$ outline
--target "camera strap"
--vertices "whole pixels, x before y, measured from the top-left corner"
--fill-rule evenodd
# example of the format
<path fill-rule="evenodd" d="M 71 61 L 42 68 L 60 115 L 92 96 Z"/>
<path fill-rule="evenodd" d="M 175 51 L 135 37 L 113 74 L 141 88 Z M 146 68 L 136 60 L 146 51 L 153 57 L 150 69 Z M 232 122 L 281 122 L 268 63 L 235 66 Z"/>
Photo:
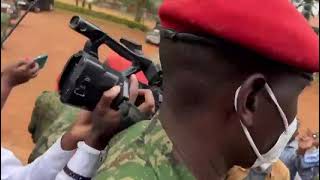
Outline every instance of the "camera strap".
<path fill-rule="evenodd" d="M 143 120 L 147 120 L 149 119 L 147 115 L 143 113 L 134 105 L 127 101 L 122 102 L 119 107 L 120 114 L 121 112 L 120 127 L 121 129 L 125 129 L 138 122 Z"/>

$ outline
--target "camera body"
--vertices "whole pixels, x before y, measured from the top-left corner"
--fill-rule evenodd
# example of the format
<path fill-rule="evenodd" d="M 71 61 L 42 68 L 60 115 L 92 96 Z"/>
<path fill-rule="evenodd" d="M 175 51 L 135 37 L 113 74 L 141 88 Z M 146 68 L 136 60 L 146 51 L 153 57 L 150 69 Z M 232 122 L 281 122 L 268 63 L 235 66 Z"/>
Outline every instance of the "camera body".
<path fill-rule="evenodd" d="M 83 108 L 92 111 L 96 106 L 104 92 L 109 89 L 116 85 L 120 85 L 121 89 L 120 93 L 112 103 L 111 106 L 112 108 L 117 110 L 119 105 L 125 100 L 129 100 L 129 80 L 120 73 L 100 63 L 95 57 L 90 54 L 83 51 L 80 51 L 72 56 L 66 64 L 59 82 L 60 92 L 60 99 L 63 103 Z"/>
<path fill-rule="evenodd" d="M 148 85 L 140 84 L 140 87 L 150 89 L 153 93 L 156 103 L 156 110 L 159 108 L 162 101 L 162 72 L 161 68 L 157 66 L 150 60 L 143 56 L 141 49 L 142 47 L 131 42 L 123 39 L 120 40 L 121 44 L 114 40 L 95 25 L 85 20 L 78 16 L 74 16 L 70 21 L 70 27 L 75 31 L 88 38 L 83 50 L 71 56 L 64 68 L 59 83 L 59 87 L 60 99 L 63 103 L 93 111 L 104 92 L 117 85 L 121 87 L 120 93 L 113 101 L 110 107 L 118 111 L 120 104 L 129 99 L 129 76 L 142 70 L 148 80 Z M 123 72 L 119 72 L 111 68 L 100 63 L 98 59 L 98 49 L 102 44 L 106 44 L 111 49 L 124 58 L 132 62 L 132 66 Z"/>

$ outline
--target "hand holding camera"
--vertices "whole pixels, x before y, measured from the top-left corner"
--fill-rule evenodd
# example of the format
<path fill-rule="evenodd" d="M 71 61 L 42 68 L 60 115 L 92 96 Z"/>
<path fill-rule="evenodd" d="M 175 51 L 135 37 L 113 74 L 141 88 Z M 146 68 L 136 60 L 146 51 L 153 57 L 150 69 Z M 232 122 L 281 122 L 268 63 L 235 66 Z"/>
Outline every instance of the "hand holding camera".
<path fill-rule="evenodd" d="M 67 150 L 71 150 L 76 148 L 77 142 L 81 141 L 85 141 L 88 145 L 92 147 L 100 150 L 104 149 L 107 144 L 112 137 L 116 134 L 123 129 L 121 125 L 121 114 L 120 110 L 117 111 L 111 108 L 112 101 L 117 97 L 120 92 L 120 86 L 115 86 L 108 90 L 104 92 L 97 105 L 92 112 L 85 111 L 83 110 L 78 118 L 69 131 L 63 136 L 62 143 L 62 147 Z M 134 74 L 130 78 L 130 93 L 129 102 L 134 104 L 138 95 L 142 95 L 145 100 L 142 104 L 137 107 L 142 112 L 146 114 L 150 114 L 154 112 L 155 104 L 151 91 L 147 89 L 138 89 L 138 81 Z"/>
<path fill-rule="evenodd" d="M 77 32 L 85 36 L 89 39 L 86 43 L 84 49 L 73 55 L 66 64 L 59 82 L 60 93 L 62 102 L 74 106 L 93 111 L 97 105 L 104 91 L 108 90 L 114 86 L 119 86 L 120 90 L 117 96 L 113 100 L 111 104 L 112 109 L 118 110 L 121 105 L 129 100 L 129 88 L 130 90 L 129 77 L 133 74 L 142 71 L 148 79 L 148 85 L 138 84 L 145 89 L 151 89 L 155 100 L 156 107 L 154 111 L 158 109 L 162 101 L 162 72 L 160 68 L 154 65 L 152 61 L 144 57 L 141 52 L 141 47 L 123 39 L 119 40 L 125 45 L 123 45 L 114 40 L 96 26 L 75 15 L 70 22 L 70 27 Z M 132 62 L 132 66 L 123 72 L 119 72 L 111 68 L 100 63 L 98 56 L 98 48 L 103 44 L 105 44 L 121 56 Z M 140 95 L 145 95 L 148 99 L 150 94 L 145 91 L 139 90 Z M 142 106 L 151 107 L 147 103 Z"/>

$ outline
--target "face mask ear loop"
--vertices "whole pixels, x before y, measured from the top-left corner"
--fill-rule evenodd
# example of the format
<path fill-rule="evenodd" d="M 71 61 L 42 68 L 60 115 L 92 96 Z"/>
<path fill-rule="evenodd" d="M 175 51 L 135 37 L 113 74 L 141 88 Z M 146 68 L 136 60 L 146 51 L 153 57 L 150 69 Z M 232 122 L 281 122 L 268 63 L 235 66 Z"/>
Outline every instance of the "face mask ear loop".
<path fill-rule="evenodd" d="M 270 86 L 266 83 L 265 82 L 265 87 L 268 93 L 273 101 L 277 107 L 281 117 L 283 120 L 283 121 L 285 128 L 286 133 L 288 129 L 288 121 L 285 114 L 279 104 Z"/>
<path fill-rule="evenodd" d="M 252 137 L 249 132 L 246 126 L 243 124 L 241 119 L 240 118 L 240 123 L 249 142 L 252 148 L 256 155 L 260 160 L 264 161 L 264 159 L 260 153 L 253 140 Z M 240 92 L 241 86 L 237 89 L 237 90 L 235 94 L 234 105 L 236 112 L 237 110 L 237 100 L 239 92 Z"/>

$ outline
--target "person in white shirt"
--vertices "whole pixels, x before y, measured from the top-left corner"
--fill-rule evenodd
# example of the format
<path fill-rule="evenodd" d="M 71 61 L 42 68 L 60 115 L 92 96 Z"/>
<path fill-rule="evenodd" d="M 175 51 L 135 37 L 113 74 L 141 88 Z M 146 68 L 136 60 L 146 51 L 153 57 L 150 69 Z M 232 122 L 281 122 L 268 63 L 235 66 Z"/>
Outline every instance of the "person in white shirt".
<path fill-rule="evenodd" d="M 89 180 L 95 173 L 101 162 L 105 153 L 104 150 L 111 138 L 120 131 L 120 112 L 110 108 L 111 101 L 120 93 L 120 86 L 115 86 L 104 93 L 94 111 L 90 112 L 82 110 L 77 119 L 68 132 L 65 133 L 47 152 L 31 163 L 25 166 L 19 161 L 11 151 L 1 147 L 1 180 Z M 37 76 L 39 69 L 36 63 L 29 61 L 22 61 L 4 69 L 1 75 L 1 110 L 4 105 L 7 98 L 14 87 L 24 83 Z M 138 95 L 143 95 L 145 100 L 138 108 L 143 112 L 150 112 L 154 111 L 154 100 L 151 91 L 138 89 L 138 82 L 134 74 L 130 79 L 130 102 L 135 102 Z"/>

